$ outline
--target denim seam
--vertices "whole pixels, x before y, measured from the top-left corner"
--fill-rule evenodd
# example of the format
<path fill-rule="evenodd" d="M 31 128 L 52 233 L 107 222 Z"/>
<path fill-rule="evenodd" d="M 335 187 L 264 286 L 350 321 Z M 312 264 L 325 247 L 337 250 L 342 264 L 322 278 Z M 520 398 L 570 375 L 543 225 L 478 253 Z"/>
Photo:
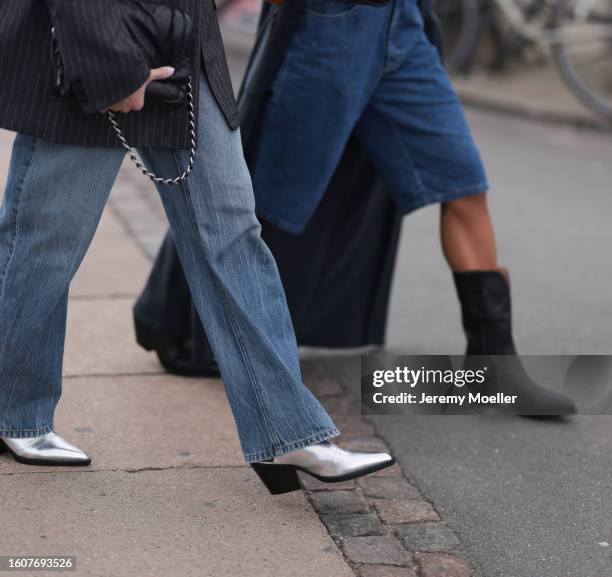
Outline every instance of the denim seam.
<path fill-rule="evenodd" d="M 254 373 L 253 366 L 241 336 L 240 330 L 229 305 L 226 293 L 222 286 L 215 280 L 221 295 L 225 311 L 233 331 L 244 363 L 261 411 L 266 429 L 273 442 L 280 442 L 280 438 L 273 425 L 266 407 L 262 394 L 260 385 Z"/>
<path fill-rule="evenodd" d="M 266 104 L 264 114 L 269 115 L 274 111 L 281 99 L 280 93 L 282 88 L 284 85 L 284 81 L 288 73 L 289 67 L 287 61 L 289 59 L 285 58 L 277 71 L 270 88 L 271 92 L 271 96 Z"/>
<path fill-rule="evenodd" d="M 403 203 L 397 199 L 396 202 L 403 214 L 408 214 L 414 211 L 429 205 L 450 202 L 468 196 L 485 193 L 489 188 L 488 182 L 484 182 L 477 185 L 445 192 L 435 192 L 432 194 L 425 194 L 420 202 Z"/>
<path fill-rule="evenodd" d="M 337 436 L 340 434 L 339 430 L 334 426 L 312 435 L 303 439 L 291 442 L 278 444 L 267 450 L 254 453 L 245 454 L 245 459 L 248 464 L 273 458 L 292 451 L 324 441 Z"/>
<path fill-rule="evenodd" d="M 398 140 L 402 150 L 411 164 L 413 175 L 419 188 L 419 195 L 423 198 L 425 195 L 426 189 L 420 175 L 419 171 L 412 155 L 405 145 L 402 139 L 399 131 L 393 122 L 389 120 L 383 111 L 382 111 L 377 108 L 373 108 L 374 113 L 378 114 L 382 120 L 388 127 Z"/>
<path fill-rule="evenodd" d="M 257 214 L 262 217 L 269 222 L 288 232 L 292 234 L 301 234 L 304 230 L 306 225 L 298 224 L 282 217 L 277 216 L 271 212 L 265 209 L 257 208 Z"/>
<path fill-rule="evenodd" d="M 260 409 L 263 417 L 265 427 L 268 434 L 273 443 L 280 443 L 280 437 L 274 428 L 261 393 L 261 388 L 254 373 L 246 348 L 243 343 L 239 328 L 232 313 L 231 312 L 225 291 L 213 274 L 214 280 L 220 292 L 226 314 L 235 337 L 240 351 Z M 182 181 L 181 186 L 189 212 L 190 219 L 198 240 L 204 253 L 205 247 L 200 233 L 192 203 L 189 187 Z M 180 160 L 176 151 L 174 151 L 173 156 L 178 169 L 180 167 Z"/>
<path fill-rule="evenodd" d="M 341 19 L 351 15 L 356 12 L 363 6 L 357 4 L 343 12 L 335 14 L 334 13 L 330 14 L 329 13 L 321 12 L 307 6 L 305 8 L 305 13 L 312 16 L 320 18 L 326 20 L 330 20 Z"/>
<path fill-rule="evenodd" d="M 39 142 L 36 138 L 30 155 L 27 161 L 27 167 L 22 179 L 16 191 L 17 195 L 17 203 L 13 211 L 11 226 L 12 233 L 12 237 L 5 266 L 0 277 L 0 301 L 4 295 L 6 277 L 13 259 L 19 235 L 19 225 L 22 207 L 22 196 L 25 185 L 34 164 L 34 161 L 38 151 Z"/>
<path fill-rule="evenodd" d="M 38 427 L 35 429 L 6 429 L 0 428 L 0 436 L 12 438 L 25 438 L 39 436 L 54 431 L 53 423 L 42 427 Z"/>
<path fill-rule="evenodd" d="M 391 38 L 397 26 L 397 6 L 394 4 L 392 8 L 386 35 L 385 44 L 385 50 L 383 71 L 383 75 L 391 70 L 390 63 L 390 50 Z"/>

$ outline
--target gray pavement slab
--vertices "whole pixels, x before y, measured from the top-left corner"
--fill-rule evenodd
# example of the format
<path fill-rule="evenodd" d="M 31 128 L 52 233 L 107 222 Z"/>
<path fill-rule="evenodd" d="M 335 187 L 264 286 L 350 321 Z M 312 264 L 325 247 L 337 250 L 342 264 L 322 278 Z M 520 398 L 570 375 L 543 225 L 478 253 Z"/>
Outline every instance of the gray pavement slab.
<path fill-rule="evenodd" d="M 143 253 L 133 242 L 125 232 L 115 215 L 108 207 L 105 211 L 91 246 L 71 286 L 71 297 L 129 296 L 135 297 L 139 294 L 143 287 L 150 269 L 150 262 Z"/>
<path fill-rule="evenodd" d="M 90 470 L 138 470 L 147 468 L 245 466 L 223 385 L 220 380 L 189 379 L 166 375 L 152 376 L 123 376 L 110 375 L 102 377 L 64 378 L 62 400 L 56 413 L 56 430 L 92 455 L 93 460 Z M 16 463 L 6 454 L 0 457 L 0 474 L 16 472 L 33 473 L 41 470 Z M 45 468 L 51 472 L 58 469 Z"/>
<path fill-rule="evenodd" d="M 112 210 L 107 208 L 89 251 L 71 286 L 65 354 L 64 376 L 119 374 L 158 373 L 162 370 L 154 354 L 145 351 L 135 342 L 132 314 L 132 307 L 135 299 L 143 287 L 150 269 L 150 262 L 126 231 Z"/>
<path fill-rule="evenodd" d="M 59 472 L 55 473 L 0 475 L 3 493 L 2 518 L 0 525 L 0 541 L 3 553 L 18 555 L 76 555 L 77 571 L 68 575 L 94 577 L 240 577 L 251 575 L 258 577 L 311 577 L 315 575 L 330 577 L 353 577 L 352 572 L 301 492 L 271 497 L 250 469 L 221 467 L 137 472 Z M 40 572 L 18 572 L 24 577 L 40 575 Z"/>
<path fill-rule="evenodd" d="M 563 123 L 608 131 L 612 129 L 612 124 L 606 119 L 597 115 L 581 102 L 566 84 L 553 62 L 543 62 L 539 64 L 530 64 L 523 63 L 501 73 L 491 73 L 480 71 L 465 77 L 454 77 L 454 84 L 463 102 L 472 106 L 553 123 Z"/>
<path fill-rule="evenodd" d="M 12 142 L 14 138 L 14 133 L 1 129 L 0 130 L 0 189 L 3 193 L 7 176 L 12 148 Z"/>
<path fill-rule="evenodd" d="M 72 299 L 69 304 L 68 323 L 65 352 L 64 376 L 87 375 L 160 373 L 162 369 L 155 355 L 144 350 L 135 342 L 132 314 L 133 298 L 129 297 L 99 299 Z M 115 272 L 120 275 L 120 271 Z"/>

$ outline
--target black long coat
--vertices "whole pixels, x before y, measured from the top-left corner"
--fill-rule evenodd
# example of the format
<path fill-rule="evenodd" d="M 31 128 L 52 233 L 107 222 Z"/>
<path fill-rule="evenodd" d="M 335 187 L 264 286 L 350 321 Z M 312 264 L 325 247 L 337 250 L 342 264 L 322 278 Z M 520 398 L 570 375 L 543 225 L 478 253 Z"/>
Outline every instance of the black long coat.
<path fill-rule="evenodd" d="M 352 138 L 320 205 L 303 233 L 299 235 L 290 234 L 262 220 L 263 236 L 276 258 L 299 343 L 304 346 L 329 347 L 352 347 L 384 343 L 388 303 L 401 223 L 401 214 L 356 140 Z M 136 324 L 141 342 L 149 347 L 173 346 L 188 339 L 193 344 L 192 363 L 194 369 L 207 366 L 211 357 L 205 334 L 191 303 L 188 287 L 171 236 L 166 236 L 146 287 L 134 308 Z M 285 1 L 281 6 L 265 6 L 256 40 L 239 98 L 240 119 L 246 158 L 251 163 L 258 144 L 259 124 L 276 74 L 304 6 L 304 0 Z M 429 36 L 440 47 L 439 31 L 429 0 L 423 0 L 422 7 Z"/>
<path fill-rule="evenodd" d="M 107 119 L 100 111 L 134 92 L 148 77 L 149 70 L 138 49 L 123 26 L 117 0 L 0 0 L 0 127 L 57 142 L 78 145 L 116 147 L 120 144 Z M 237 109 L 227 67 L 213 0 L 153 0 L 181 9 L 193 19 L 195 39 L 192 76 L 196 103 L 199 76 L 204 69 L 212 89 L 231 126 L 236 129 L 238 122 Z M 149 101 L 142 112 L 133 112 L 122 118 L 121 122 L 129 142 L 135 146 L 170 148 L 188 148 L 190 144 L 186 106 L 165 105 Z M 51 41 L 52 25 L 55 30 L 67 77 L 77 93 L 73 96 L 58 97 L 53 90 L 55 68 L 52 61 Z"/>

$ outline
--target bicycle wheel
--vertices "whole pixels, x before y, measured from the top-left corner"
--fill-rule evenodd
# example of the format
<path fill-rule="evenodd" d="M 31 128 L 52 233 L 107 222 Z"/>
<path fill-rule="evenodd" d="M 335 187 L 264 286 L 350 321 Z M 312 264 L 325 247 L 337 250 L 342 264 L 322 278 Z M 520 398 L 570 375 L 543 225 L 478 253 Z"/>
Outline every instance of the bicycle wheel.
<path fill-rule="evenodd" d="M 563 78 L 576 95 L 593 111 L 612 120 L 612 0 L 559 0 L 554 20 L 555 25 L 553 47 L 555 58 Z"/>
<path fill-rule="evenodd" d="M 436 12 L 441 23 L 444 39 L 445 65 L 450 72 L 465 73 L 469 70 L 474 53 L 474 48 L 478 40 L 480 14 L 478 0 L 439 0 L 436 4 Z"/>

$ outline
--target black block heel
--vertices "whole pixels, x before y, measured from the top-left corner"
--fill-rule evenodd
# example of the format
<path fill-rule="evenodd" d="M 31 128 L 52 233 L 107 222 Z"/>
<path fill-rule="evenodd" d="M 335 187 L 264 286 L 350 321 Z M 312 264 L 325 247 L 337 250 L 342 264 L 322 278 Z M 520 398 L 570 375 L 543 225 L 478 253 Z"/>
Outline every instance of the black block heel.
<path fill-rule="evenodd" d="M 0 454 L 7 452 L 8 452 L 8 448 L 2 440 L 0 438 Z"/>
<path fill-rule="evenodd" d="M 134 325 L 137 343 L 143 348 L 148 351 L 151 351 L 158 348 L 160 339 L 156 332 L 151 329 L 146 325 L 134 317 Z"/>
<path fill-rule="evenodd" d="M 280 465 L 260 463 L 252 463 L 251 466 L 268 489 L 270 493 L 274 495 L 286 493 L 298 490 L 301 488 L 295 467 L 291 465 Z"/>

